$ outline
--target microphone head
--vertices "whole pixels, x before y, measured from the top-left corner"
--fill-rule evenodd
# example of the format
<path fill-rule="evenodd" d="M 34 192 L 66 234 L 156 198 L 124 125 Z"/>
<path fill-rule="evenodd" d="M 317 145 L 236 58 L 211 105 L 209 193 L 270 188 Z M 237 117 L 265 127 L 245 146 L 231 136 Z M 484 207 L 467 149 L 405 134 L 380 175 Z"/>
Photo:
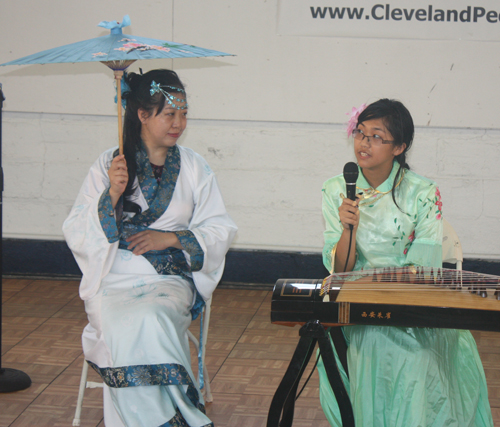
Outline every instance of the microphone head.
<path fill-rule="evenodd" d="M 359 174 L 358 170 L 358 166 L 353 162 L 348 162 L 344 167 L 343 174 L 346 185 L 347 198 L 352 200 L 356 200 L 356 194 L 355 196 L 356 186 L 356 182 Z"/>
<path fill-rule="evenodd" d="M 359 172 L 357 164 L 353 162 L 349 162 L 345 164 L 343 171 L 344 178 L 347 183 L 355 183 L 357 180 Z"/>

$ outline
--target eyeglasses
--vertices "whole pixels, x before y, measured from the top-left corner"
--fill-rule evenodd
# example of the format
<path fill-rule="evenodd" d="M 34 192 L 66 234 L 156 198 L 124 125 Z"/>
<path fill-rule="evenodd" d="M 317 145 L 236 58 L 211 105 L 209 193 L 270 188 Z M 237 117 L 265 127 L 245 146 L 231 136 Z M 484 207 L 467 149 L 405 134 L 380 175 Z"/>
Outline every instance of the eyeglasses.
<path fill-rule="evenodd" d="M 359 140 L 363 140 L 367 137 L 368 142 L 374 144 L 374 145 L 389 144 L 395 142 L 393 141 L 388 140 L 384 140 L 378 135 L 373 135 L 369 136 L 364 134 L 360 129 L 354 129 L 352 132 L 354 139 Z"/>

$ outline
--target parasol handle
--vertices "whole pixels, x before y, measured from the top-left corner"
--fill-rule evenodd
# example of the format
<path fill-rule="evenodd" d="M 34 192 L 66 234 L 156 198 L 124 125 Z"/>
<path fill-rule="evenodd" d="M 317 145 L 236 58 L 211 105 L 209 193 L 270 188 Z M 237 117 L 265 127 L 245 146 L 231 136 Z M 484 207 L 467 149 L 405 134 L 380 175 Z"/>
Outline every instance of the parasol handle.
<path fill-rule="evenodd" d="M 114 76 L 116 81 L 117 89 L 117 98 L 118 120 L 118 124 L 119 146 L 119 154 L 122 155 L 123 153 L 123 135 L 122 116 L 122 112 L 121 89 L 121 79 L 123 75 L 123 70 L 114 70 Z"/>

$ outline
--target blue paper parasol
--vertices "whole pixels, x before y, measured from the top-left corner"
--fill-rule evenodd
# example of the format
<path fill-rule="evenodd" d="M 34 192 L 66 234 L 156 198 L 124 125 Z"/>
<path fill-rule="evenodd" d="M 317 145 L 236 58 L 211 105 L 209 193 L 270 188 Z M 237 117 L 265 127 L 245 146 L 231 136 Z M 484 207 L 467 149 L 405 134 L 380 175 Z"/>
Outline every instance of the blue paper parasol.
<path fill-rule="evenodd" d="M 231 54 L 184 44 L 122 34 L 122 28 L 131 25 L 130 17 L 126 15 L 121 23 L 114 21 L 102 21 L 97 25 L 111 30 L 109 35 L 70 44 L 36 53 L 16 60 L 1 64 L 0 66 L 56 63 L 101 62 L 113 70 L 117 85 L 118 100 L 117 104 L 118 108 L 119 142 L 120 152 L 122 154 L 123 136 L 122 132 L 121 95 L 121 80 L 124 70 L 136 60 L 198 57 L 231 56 Z"/>

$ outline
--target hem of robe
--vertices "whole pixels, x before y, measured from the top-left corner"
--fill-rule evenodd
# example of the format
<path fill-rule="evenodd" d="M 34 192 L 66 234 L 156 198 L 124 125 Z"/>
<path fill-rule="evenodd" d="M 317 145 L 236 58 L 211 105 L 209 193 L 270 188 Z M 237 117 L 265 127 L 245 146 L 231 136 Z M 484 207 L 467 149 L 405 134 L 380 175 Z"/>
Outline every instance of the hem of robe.
<path fill-rule="evenodd" d="M 194 406 L 201 412 L 206 415 L 205 405 L 200 402 L 198 391 L 185 367 L 179 364 L 171 363 L 147 365 L 139 365 L 115 367 L 106 367 L 102 368 L 87 359 L 87 363 L 99 374 L 106 386 L 113 388 L 144 387 L 145 386 L 159 386 L 182 385 L 187 386 L 186 395 Z M 190 427 L 184 418 L 178 408 L 175 408 L 176 414 L 168 421 L 158 427 Z M 213 423 L 209 423 L 199 427 L 213 427 Z"/>

